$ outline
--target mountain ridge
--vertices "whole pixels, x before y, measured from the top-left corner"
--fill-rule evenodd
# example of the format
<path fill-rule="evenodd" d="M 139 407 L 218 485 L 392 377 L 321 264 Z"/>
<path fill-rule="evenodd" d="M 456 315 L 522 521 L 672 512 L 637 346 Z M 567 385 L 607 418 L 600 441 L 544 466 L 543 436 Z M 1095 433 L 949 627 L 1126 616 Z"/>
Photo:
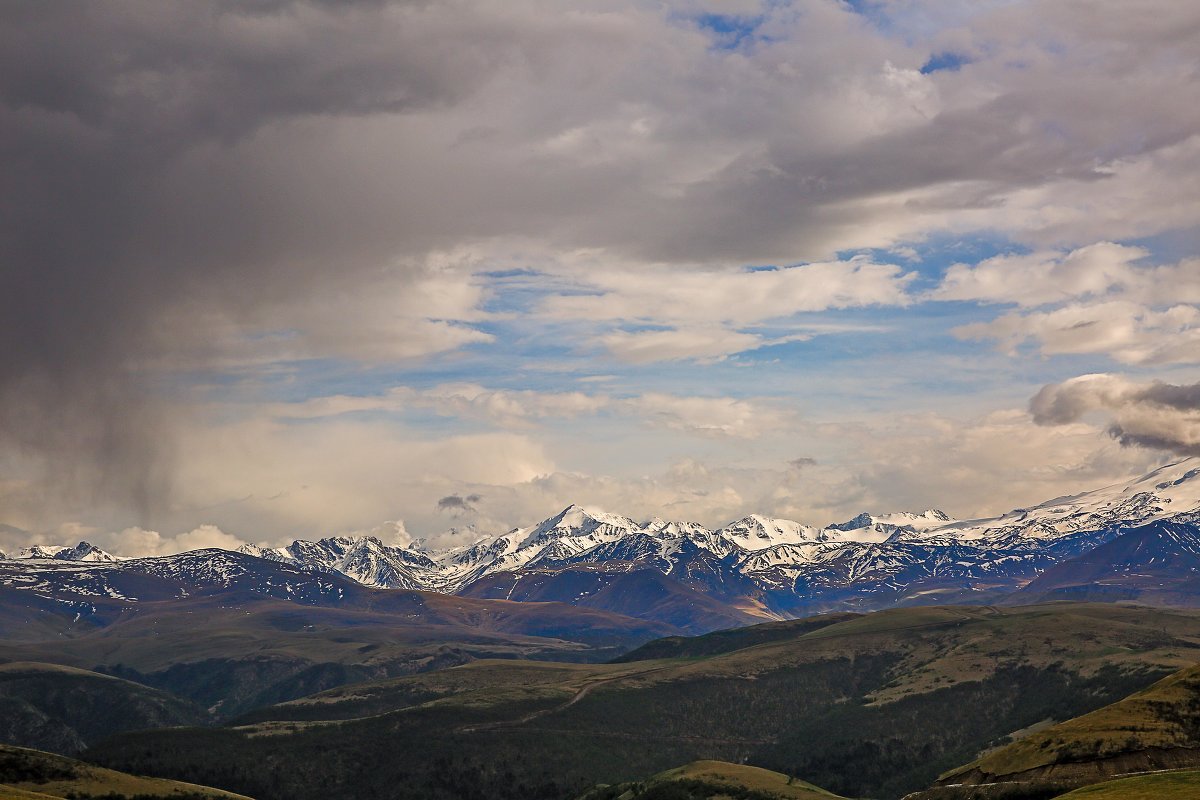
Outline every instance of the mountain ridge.
<path fill-rule="evenodd" d="M 698 633 L 707 624 L 789 618 L 828 611 L 865 611 L 894 605 L 957 602 L 997 602 L 1017 593 L 1060 564 L 1078 558 L 1142 525 L 1173 520 L 1188 524 L 1200 519 L 1200 458 L 1189 458 L 1096 490 L 1056 498 L 990 518 L 959 521 L 934 508 L 920 513 L 860 514 L 845 522 L 818 527 L 752 513 L 715 530 L 696 523 L 652 518 L 646 522 L 574 504 L 536 524 L 441 550 L 420 542 L 401 546 L 370 536 L 335 536 L 316 541 L 296 540 L 284 547 L 243 546 L 236 552 L 318 574 L 340 575 L 365 586 L 505 599 L 553 598 L 567 603 L 630 612 L 613 585 L 634 586 L 663 610 L 707 604 L 695 598 L 696 591 L 729 605 L 730 614 L 699 612 L 683 628 Z M 51 562 L 150 563 L 155 559 L 118 559 L 82 541 L 76 548 L 32 547 L 17 560 L 31 565 Z M 186 554 L 158 557 L 163 565 L 195 557 Z M 649 569 L 667 580 L 650 578 Z M 642 617 L 653 618 L 655 606 Z"/>

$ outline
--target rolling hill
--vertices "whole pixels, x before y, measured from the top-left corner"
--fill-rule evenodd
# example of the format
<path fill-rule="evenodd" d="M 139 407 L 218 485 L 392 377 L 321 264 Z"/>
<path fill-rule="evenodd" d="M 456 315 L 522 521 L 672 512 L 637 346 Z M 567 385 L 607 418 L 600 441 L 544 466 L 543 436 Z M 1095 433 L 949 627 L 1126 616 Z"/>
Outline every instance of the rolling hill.
<path fill-rule="evenodd" d="M 1200 770 L 1179 770 L 1117 779 L 1080 788 L 1060 796 L 1057 800 L 1192 800 L 1200 795 Z"/>
<path fill-rule="evenodd" d="M 198 724 L 207 721 L 207 715 L 200 707 L 165 692 L 118 678 L 59 665 L 17 662 L 0 664 L 0 743 L 18 745 L 62 753 L 75 753 L 104 737 L 120 731 Z"/>
<path fill-rule="evenodd" d="M 7 800 L 35 799 L 108 800 L 115 798 L 136 798 L 140 800 L 251 800 L 247 797 L 203 786 L 159 778 L 140 777 L 98 767 L 62 756 L 30 749 L 0 745 L 0 798 Z"/>
<path fill-rule="evenodd" d="M 77 563 L 61 560 L 0 561 L 0 578 L 22 586 L 0 586 L 0 661 L 61 665 L 91 672 L 99 698 L 108 696 L 117 683 L 94 673 L 116 676 L 171 695 L 172 715 L 145 715 L 138 727 L 219 721 L 255 708 L 348 683 L 415 673 L 485 658 L 523 658 L 587 661 L 603 661 L 651 639 L 684 630 L 671 625 L 563 603 L 485 600 L 412 590 L 391 590 L 365 586 L 335 573 L 323 573 L 219 549 L 139 561 Z M 95 705 L 78 686 L 79 674 L 66 670 L 41 673 L 38 697 L 80 696 L 73 710 L 68 704 L 34 707 L 28 697 L 6 697 L 4 672 L 0 670 L 0 702 L 9 713 L 0 725 L 7 741 L 71 753 L 95 739 L 80 716 Z"/>
<path fill-rule="evenodd" d="M 352 685 L 251 712 L 223 727 L 121 734 L 90 749 L 87 756 L 113 768 L 181 777 L 261 797 L 303 800 L 353 792 L 357 798 L 537 799 L 578 795 L 597 784 L 634 781 L 698 759 L 745 763 L 811 781 L 841 795 L 893 798 L 928 785 L 941 774 L 1025 728 L 1090 712 L 1200 660 L 1200 612 L 1107 605 L 1052 604 L 1027 607 L 923 607 L 837 617 L 827 624 L 809 620 L 738 629 L 693 648 L 675 642 L 666 650 L 680 656 L 600 664 L 481 661 L 435 672 Z"/>
<path fill-rule="evenodd" d="M 1035 792 L 1040 785 L 1073 786 L 1095 783 L 1114 776 L 1200 766 L 1200 664 L 1186 668 L 1111 705 L 1029 734 L 941 776 L 936 784 L 946 789 L 929 797 L 969 797 L 973 786 L 1016 784 Z"/>
<path fill-rule="evenodd" d="M 579 800 L 726 800 L 838 800 L 839 796 L 794 777 L 756 767 L 709 760 L 703 760 L 665 771 L 641 781 L 598 787 L 582 796 Z"/>
<path fill-rule="evenodd" d="M 669 626 L 563 604 L 486 601 L 425 593 L 367 589 L 368 593 L 404 595 L 386 600 L 381 609 L 310 606 L 251 594 L 223 593 L 208 597 L 130 604 L 112 612 L 112 621 L 103 627 L 70 625 L 70 618 L 61 619 L 63 633 L 33 641 L 0 641 L 0 660 L 56 663 L 118 676 L 163 690 L 205 708 L 211 719 L 224 719 L 248 710 L 351 682 L 420 672 L 484 658 L 548 658 L 571 661 L 604 660 L 654 636 L 677 631 Z"/>

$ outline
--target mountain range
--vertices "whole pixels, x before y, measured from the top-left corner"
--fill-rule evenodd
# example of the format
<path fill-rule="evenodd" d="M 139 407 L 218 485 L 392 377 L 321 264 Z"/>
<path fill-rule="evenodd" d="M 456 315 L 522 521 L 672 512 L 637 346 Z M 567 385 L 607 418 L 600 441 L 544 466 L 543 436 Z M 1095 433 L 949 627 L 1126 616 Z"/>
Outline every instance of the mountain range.
<path fill-rule="evenodd" d="M 933 508 L 921 513 L 861 514 L 846 522 L 820 527 L 753 514 L 714 530 L 694 522 L 653 519 L 644 521 L 574 505 L 537 524 L 439 551 L 420 542 L 405 546 L 388 545 L 376 537 L 339 536 L 274 548 L 246 545 L 237 552 L 208 550 L 152 558 L 120 559 L 83 541 L 74 547 L 34 546 L 0 562 L 0 587 L 53 594 L 68 589 L 73 597 L 137 598 L 142 594 L 181 597 L 209 586 L 248 586 L 263 595 L 314 602 L 340 602 L 328 578 L 350 579 L 336 588 L 343 596 L 348 585 L 448 594 L 483 600 L 554 601 L 665 623 L 690 634 L 771 619 L 784 619 L 829 611 L 865 611 L 903 604 L 1033 602 L 1049 599 L 1151 600 L 1176 606 L 1200 603 L 1200 459 L 1191 457 L 1121 483 L 984 519 L 956 520 Z"/>

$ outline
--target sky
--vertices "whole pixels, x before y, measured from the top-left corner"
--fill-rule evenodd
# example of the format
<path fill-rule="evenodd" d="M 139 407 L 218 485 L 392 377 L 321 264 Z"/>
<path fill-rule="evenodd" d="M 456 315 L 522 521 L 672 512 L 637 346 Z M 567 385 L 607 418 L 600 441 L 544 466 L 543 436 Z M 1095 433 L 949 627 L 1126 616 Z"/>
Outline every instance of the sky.
<path fill-rule="evenodd" d="M 959 518 L 984 516 L 1112 482 L 1200 450 L 1200 5 L 1169 0 L 710 0 L 579 2 L 540 0 L 219 0 L 99 2 L 0 3 L 0 550 L 86 539 L 125 556 L 353 533 L 445 546 L 541 520 L 572 502 L 642 519 L 658 516 L 718 525 L 754 512 L 822 525 L 868 512 L 940 508 Z"/>

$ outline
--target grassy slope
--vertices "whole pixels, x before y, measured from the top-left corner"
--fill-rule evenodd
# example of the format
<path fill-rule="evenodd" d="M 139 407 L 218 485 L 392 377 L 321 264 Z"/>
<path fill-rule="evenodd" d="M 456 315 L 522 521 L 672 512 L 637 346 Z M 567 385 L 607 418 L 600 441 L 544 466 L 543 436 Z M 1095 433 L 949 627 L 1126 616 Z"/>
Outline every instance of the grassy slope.
<path fill-rule="evenodd" d="M 695 759 L 746 761 L 815 781 L 845 795 L 895 796 L 930 783 L 941 771 L 968 760 L 994 740 L 1050 717 L 1061 720 L 1111 702 L 1182 666 L 1200 661 L 1200 613 L 1111 606 L 1052 606 L 1015 608 L 914 608 L 879 612 L 710 657 L 598 665 L 541 665 L 488 662 L 422 675 L 340 689 L 254 713 L 249 726 L 213 731 L 177 731 L 120 737 L 92 752 L 108 764 L 137 771 L 161 770 L 271 798 L 316 798 L 354 787 L 360 797 L 559 798 L 590 784 L 626 781 Z M 218 754 L 228 770 L 219 776 L 199 753 Z M 423 753 L 421 760 L 395 757 L 408 751 Z"/>
<path fill-rule="evenodd" d="M 200 600 L 195 603 L 147 603 L 123 613 L 108 627 L 72 633 L 42 642 L 0 641 L 0 660 L 52 662 L 111 673 L 185 697 L 222 718 L 343 684 L 415 673 L 484 658 L 546 658 L 570 661 L 604 660 L 623 651 L 629 645 L 672 629 L 637 620 L 634 629 L 622 629 L 628 618 L 555 604 L 527 604 L 420 597 L 438 608 L 407 615 L 366 610 L 311 607 L 258 598 L 229 601 Z"/>
<path fill-rule="evenodd" d="M 1154 749 L 1200 748 L 1200 666 L 1193 666 L 1168 677 L 1116 703 L 1035 733 L 946 774 L 940 782 L 951 783 L 975 772 L 996 781 L 1036 769 L 1108 759 Z"/>
<path fill-rule="evenodd" d="M 160 727 L 198 724 L 207 718 L 203 710 L 164 692 L 132 682 L 80 669 L 50 664 L 17 662 L 0 665 L 0 742 L 66 753 L 74 753 L 104 737 L 120 731 Z"/>
<path fill-rule="evenodd" d="M 58 796 L 36 792 L 29 791 L 10 786 L 0 784 L 0 800 L 62 800 Z"/>
<path fill-rule="evenodd" d="M 765 623 L 747 627 L 717 631 L 694 637 L 666 637 L 652 641 L 616 659 L 617 663 L 673 658 L 691 658 L 718 655 L 752 646 L 778 641 L 787 641 L 814 630 L 861 616 L 853 613 L 833 613 L 820 616 L 782 622 Z"/>
<path fill-rule="evenodd" d="M 1200 770 L 1183 770 L 1117 779 L 1081 788 L 1060 796 L 1059 800 L 1193 800 L 1200 796 Z"/>
<path fill-rule="evenodd" d="M 261 651 L 284 657 L 302 656 L 313 660 L 378 661 L 388 656 L 358 649 L 365 645 L 390 643 L 398 647 L 390 654 L 406 656 L 414 650 L 427 658 L 444 646 L 473 646 L 518 654 L 537 653 L 569 657 L 596 647 L 609 647 L 622 641 L 671 633 L 671 627 L 561 604 L 523 604 L 438 596 L 431 599 L 422 595 L 409 611 L 316 607 L 257 597 L 208 598 L 143 604 L 125 609 L 113 623 L 103 628 L 65 631 L 40 641 L 4 641 L 0 654 L 10 660 L 59 661 L 87 667 L 100 663 L 124 663 L 145 671 L 160 670 L 177 663 L 215 657 L 238 657 Z"/>
<path fill-rule="evenodd" d="M 839 796 L 807 782 L 776 772 L 757 767 L 712 760 L 701 760 L 662 772 L 644 781 L 599 788 L 586 794 L 581 800 L 632 800 L 661 785 L 685 783 L 694 788 L 693 793 L 698 797 L 728 797 L 731 790 L 751 793 L 762 798 L 777 798 L 781 800 L 837 800 Z"/>
<path fill-rule="evenodd" d="M 66 757 L 23 748 L 0 745 L 0 798 L 54 798 L 103 796 L 115 793 L 128 796 L 206 798 L 230 800 L 248 800 L 244 796 L 193 784 L 157 778 L 139 777 L 83 763 Z"/>

